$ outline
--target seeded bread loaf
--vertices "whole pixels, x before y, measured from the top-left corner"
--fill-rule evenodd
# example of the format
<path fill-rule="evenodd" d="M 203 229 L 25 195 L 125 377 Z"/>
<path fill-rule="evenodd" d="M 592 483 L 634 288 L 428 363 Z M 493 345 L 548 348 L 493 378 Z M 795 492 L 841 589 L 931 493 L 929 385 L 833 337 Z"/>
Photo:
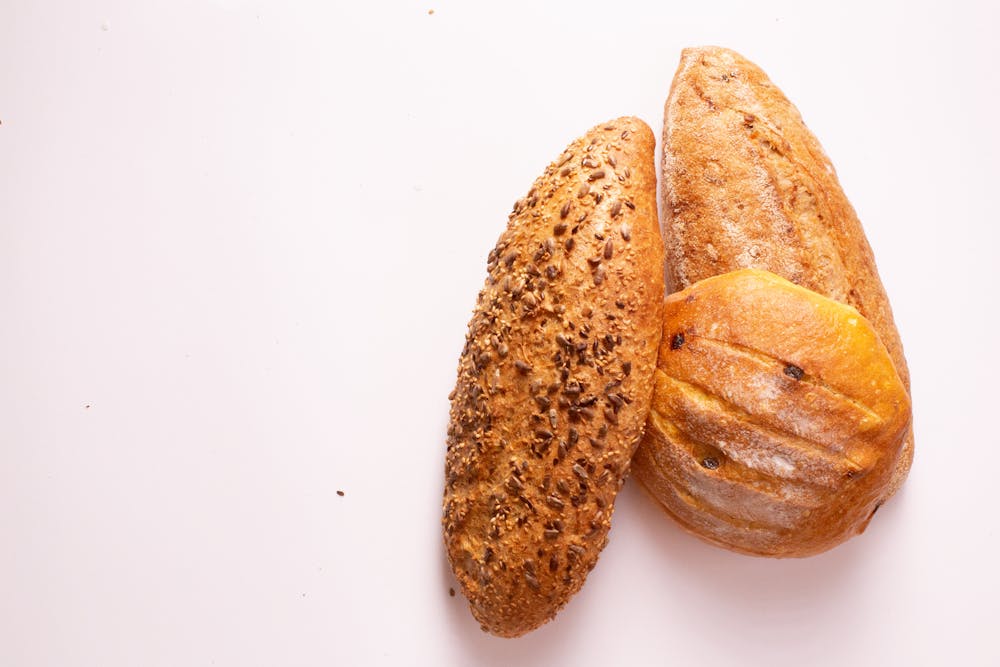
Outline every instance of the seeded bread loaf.
<path fill-rule="evenodd" d="M 711 542 L 744 553 L 777 557 L 806 556 L 824 551 L 863 531 L 882 499 L 891 480 L 910 421 L 909 396 L 886 349 L 870 323 L 853 308 L 793 284 L 769 272 L 746 269 L 706 279 L 668 297 L 663 308 L 663 335 L 655 377 L 653 400 L 644 438 L 633 464 L 634 471 L 665 509 L 690 531 Z"/>
<path fill-rule="evenodd" d="M 642 430 L 650 403 L 652 375 L 661 329 L 659 313 L 663 297 L 663 249 L 657 221 L 654 138 L 649 128 L 637 118 L 621 118 L 596 127 L 571 144 L 515 205 L 506 229 L 489 255 L 487 281 L 479 295 L 459 364 L 448 427 L 443 525 L 447 556 L 475 617 L 485 630 L 500 636 L 516 637 L 550 620 L 583 583 L 605 543 L 613 507 Z"/>
<path fill-rule="evenodd" d="M 665 108 L 662 185 L 668 292 L 678 291 L 701 279 L 742 268 L 761 268 L 855 308 L 870 321 L 887 349 L 908 392 L 909 374 L 892 312 L 861 224 L 840 186 L 833 165 L 792 104 L 758 67 L 731 50 L 715 47 L 684 49 Z M 886 499 L 903 483 L 913 458 L 913 435 L 911 429 L 886 494 Z"/>

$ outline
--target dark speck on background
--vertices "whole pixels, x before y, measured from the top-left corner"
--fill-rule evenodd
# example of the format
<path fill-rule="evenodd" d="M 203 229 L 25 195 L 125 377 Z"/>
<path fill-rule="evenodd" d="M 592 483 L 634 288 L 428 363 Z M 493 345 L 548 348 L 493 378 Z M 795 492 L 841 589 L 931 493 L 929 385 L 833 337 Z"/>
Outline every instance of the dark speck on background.
<path fill-rule="evenodd" d="M 340 490 L 337 490 L 336 493 L 338 496 L 342 497 L 345 495 L 344 491 Z"/>
<path fill-rule="evenodd" d="M 453 597 L 455 596 L 455 592 L 454 588 L 450 587 L 449 590 L 449 596 Z"/>

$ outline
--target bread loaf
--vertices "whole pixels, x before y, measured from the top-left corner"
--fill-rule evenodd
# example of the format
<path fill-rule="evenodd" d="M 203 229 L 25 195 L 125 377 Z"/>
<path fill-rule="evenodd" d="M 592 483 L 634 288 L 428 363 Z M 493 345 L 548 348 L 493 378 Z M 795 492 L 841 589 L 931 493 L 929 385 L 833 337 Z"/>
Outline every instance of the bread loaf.
<path fill-rule="evenodd" d="M 643 442 L 634 461 L 635 474 L 683 527 L 714 543 L 744 553 L 771 556 L 805 556 L 821 552 L 862 531 L 880 503 L 893 474 L 910 421 L 909 396 L 885 347 L 869 322 L 851 307 L 795 285 L 771 273 L 748 269 L 706 279 L 668 297 L 663 309 L 663 334 L 655 377 L 653 400 Z"/>
<path fill-rule="evenodd" d="M 653 134 L 636 118 L 621 118 L 598 126 L 571 144 L 515 205 L 507 226 L 488 259 L 488 278 L 478 298 L 459 363 L 448 428 L 443 523 L 444 538 L 450 563 L 477 620 L 492 634 L 513 637 L 531 630 L 551 619 L 583 583 L 605 543 L 616 498 L 641 433 L 651 397 L 652 377 L 661 328 L 663 250 L 657 219 Z"/>
<path fill-rule="evenodd" d="M 869 320 L 889 352 L 899 376 L 909 392 L 909 375 L 899 335 L 868 243 L 857 216 L 840 187 L 833 165 L 794 107 L 760 68 L 731 50 L 715 47 L 685 49 L 665 107 L 662 188 L 668 293 L 679 290 L 705 278 L 742 268 L 764 269 L 854 308 Z M 910 431 L 886 493 L 887 498 L 903 483 L 913 458 L 913 435 Z"/>

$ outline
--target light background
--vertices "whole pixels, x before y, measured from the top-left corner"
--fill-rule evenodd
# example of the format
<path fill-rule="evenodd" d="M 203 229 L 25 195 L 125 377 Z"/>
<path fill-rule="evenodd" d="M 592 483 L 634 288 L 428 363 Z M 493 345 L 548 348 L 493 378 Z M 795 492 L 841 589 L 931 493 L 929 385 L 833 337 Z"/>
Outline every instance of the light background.
<path fill-rule="evenodd" d="M 996 425 L 998 234 L 1000 13 L 992 2 L 579 2 L 552 4 L 443 2 L 68 2 L 1 0 L 0 5 L 0 665 L 1000 665 L 997 489 L 1000 443 Z M 730 46 L 760 64 L 794 101 L 829 153 L 867 231 L 902 334 L 913 378 L 917 458 L 905 490 L 882 510 L 865 535 L 819 557 L 795 561 L 756 560 L 706 546 L 673 526 L 631 481 L 620 496 L 608 547 L 586 585 L 554 622 L 517 641 L 489 637 L 474 623 L 445 563 L 439 527 L 448 392 L 486 260 L 512 203 L 571 139 L 605 119 L 635 113 L 659 131 L 663 103 L 682 47 L 706 43 Z"/>

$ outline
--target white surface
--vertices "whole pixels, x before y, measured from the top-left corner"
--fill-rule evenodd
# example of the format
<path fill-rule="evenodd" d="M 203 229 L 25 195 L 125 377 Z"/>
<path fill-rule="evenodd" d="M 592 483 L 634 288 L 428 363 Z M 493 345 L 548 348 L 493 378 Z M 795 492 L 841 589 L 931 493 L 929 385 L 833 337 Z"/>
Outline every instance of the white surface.
<path fill-rule="evenodd" d="M 1000 449 L 996 420 L 998 241 L 998 12 L 994 3 L 752 3 L 572 3 L 540 9 L 527 4 L 446 2 L 348 3 L 39 2 L 3 0 L 0 17 L 0 664 L 7 665 L 840 665 L 1000 664 L 997 483 Z M 913 376 L 917 453 L 906 491 L 882 510 L 865 535 L 821 557 L 798 561 L 755 560 L 705 546 L 670 524 L 630 481 L 620 498 L 609 545 L 583 590 L 552 623 L 517 641 L 483 635 L 452 586 L 438 531 L 447 403 L 469 314 L 510 205 L 572 138 L 607 118 L 636 113 L 659 131 L 663 102 L 683 45 L 729 45 L 759 63 L 794 101 L 831 156 L 870 237 L 903 336 Z"/>

